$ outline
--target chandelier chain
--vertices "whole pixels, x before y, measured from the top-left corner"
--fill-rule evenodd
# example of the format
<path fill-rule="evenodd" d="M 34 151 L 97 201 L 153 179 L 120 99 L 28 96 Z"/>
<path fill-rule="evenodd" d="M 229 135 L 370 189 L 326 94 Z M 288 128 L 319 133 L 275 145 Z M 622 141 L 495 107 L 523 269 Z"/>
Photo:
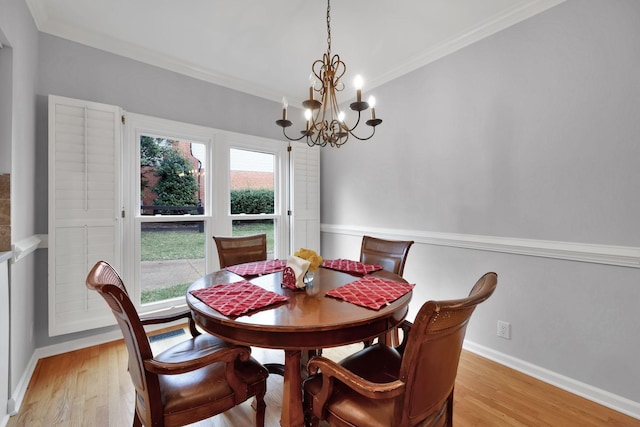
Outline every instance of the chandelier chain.
<path fill-rule="evenodd" d="M 327 22 L 327 40 L 328 50 L 327 48 L 328 55 L 330 58 L 331 48 L 331 29 L 330 24 L 331 20 L 330 15 L 330 0 L 328 0 L 327 5 L 327 14 L 326 18 Z"/>

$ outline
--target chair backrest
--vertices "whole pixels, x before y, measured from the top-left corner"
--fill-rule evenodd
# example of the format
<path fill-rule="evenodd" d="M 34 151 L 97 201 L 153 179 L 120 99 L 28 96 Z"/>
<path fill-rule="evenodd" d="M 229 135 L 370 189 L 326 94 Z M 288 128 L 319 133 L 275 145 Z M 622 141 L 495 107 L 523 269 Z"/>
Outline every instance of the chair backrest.
<path fill-rule="evenodd" d="M 486 273 L 477 282 L 466 299 L 439 301 L 428 301 L 421 308 L 408 334 L 400 372 L 400 379 L 406 382 L 407 386 L 402 404 L 396 405 L 394 417 L 397 421 L 410 419 L 419 420 L 426 416 L 431 416 L 439 412 L 452 411 L 448 399 L 453 391 L 460 356 L 468 322 L 476 306 L 490 297 L 497 286 L 497 275 L 493 273 Z M 397 425 L 406 425 L 399 421 Z"/>
<path fill-rule="evenodd" d="M 221 269 L 230 266 L 250 262 L 263 261 L 267 259 L 267 246 L 266 233 L 257 235 L 238 237 L 221 237 L 213 236 L 216 245 Z"/>
<path fill-rule="evenodd" d="M 153 357 L 149 341 L 136 310 L 128 295 L 126 288 L 116 270 L 106 262 L 99 260 L 88 274 L 86 281 L 87 288 L 97 291 L 105 300 L 111 309 L 122 332 L 128 353 L 128 370 L 133 384 L 136 390 L 136 407 L 142 420 L 162 419 L 163 412 L 160 393 L 160 387 L 157 375 L 150 373 L 144 369 L 143 361 Z"/>
<path fill-rule="evenodd" d="M 402 277 L 409 250 L 414 241 L 398 241 L 381 239 L 364 235 L 362 241 L 360 257 L 360 262 L 368 264 L 376 264 L 382 266 L 384 270 L 392 272 Z"/>

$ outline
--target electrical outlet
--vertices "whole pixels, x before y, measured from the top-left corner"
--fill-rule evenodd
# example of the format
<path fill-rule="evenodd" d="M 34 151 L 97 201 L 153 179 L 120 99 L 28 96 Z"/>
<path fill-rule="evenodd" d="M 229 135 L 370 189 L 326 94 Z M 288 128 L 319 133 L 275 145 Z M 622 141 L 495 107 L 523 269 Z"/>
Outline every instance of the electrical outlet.
<path fill-rule="evenodd" d="M 511 327 L 510 323 L 503 321 L 498 321 L 497 324 L 497 335 L 502 338 L 506 339 L 510 339 L 511 333 Z"/>

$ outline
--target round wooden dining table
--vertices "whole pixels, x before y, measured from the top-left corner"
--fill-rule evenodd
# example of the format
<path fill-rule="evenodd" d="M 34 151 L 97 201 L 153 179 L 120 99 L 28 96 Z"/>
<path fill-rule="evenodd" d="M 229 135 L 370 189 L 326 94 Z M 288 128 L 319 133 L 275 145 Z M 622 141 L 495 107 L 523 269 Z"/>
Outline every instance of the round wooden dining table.
<path fill-rule="evenodd" d="M 301 363 L 302 351 L 339 346 L 372 339 L 399 325 L 406 317 L 412 291 L 377 311 L 324 295 L 329 291 L 354 281 L 360 277 L 321 267 L 314 275 L 313 283 L 303 290 L 291 290 L 281 286 L 282 271 L 247 279 L 225 270 L 218 271 L 204 276 L 193 283 L 187 291 L 186 299 L 196 321 L 204 330 L 225 340 L 242 345 L 284 350 L 285 355 L 281 427 L 304 426 L 302 399 L 302 380 Z M 225 316 L 192 295 L 190 291 L 225 283 L 233 283 L 246 279 L 267 290 L 290 297 L 288 301 L 235 317 Z M 407 283 L 401 277 L 383 270 L 369 275 L 384 279 Z"/>

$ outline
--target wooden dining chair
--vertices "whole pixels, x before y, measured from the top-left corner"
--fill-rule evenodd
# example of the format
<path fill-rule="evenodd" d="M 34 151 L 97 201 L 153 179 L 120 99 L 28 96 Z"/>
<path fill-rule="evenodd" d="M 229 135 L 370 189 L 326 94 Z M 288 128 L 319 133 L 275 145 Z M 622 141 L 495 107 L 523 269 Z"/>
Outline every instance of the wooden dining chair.
<path fill-rule="evenodd" d="M 451 426 L 453 418 L 453 397 L 455 380 L 464 338 L 469 319 L 477 305 L 489 298 L 497 287 L 497 274 L 488 272 L 478 280 L 467 298 L 442 301 L 428 301 L 421 308 L 413 324 L 405 320 L 401 326 L 405 332 L 403 343 L 395 348 L 379 343 L 366 348 L 337 363 L 322 357 L 313 358 L 308 364 L 308 370 L 312 375 L 304 382 L 304 396 L 305 416 L 311 426 L 317 426 L 320 420 L 325 420 L 332 426 L 404 427 L 417 426 Z"/>
<path fill-rule="evenodd" d="M 415 242 L 411 241 L 386 240 L 365 235 L 362 240 L 360 256 L 360 262 L 367 264 L 375 264 L 380 265 L 383 269 L 402 276 L 410 248 Z M 397 345 L 400 339 L 398 329 L 395 328 L 378 338 L 378 341 L 385 342 L 390 345 Z M 364 342 L 365 346 L 372 344 L 373 340 Z"/>
<path fill-rule="evenodd" d="M 267 259 L 267 247 L 266 234 L 237 237 L 224 237 L 214 236 L 213 238 L 216 244 L 220 265 L 220 269 L 234 265 L 252 262 L 263 261 Z M 264 365 L 270 374 L 284 375 L 284 364 L 280 363 L 265 363 Z"/>
<path fill-rule="evenodd" d="M 367 264 L 375 264 L 379 265 L 385 269 L 402 277 L 409 250 L 415 241 L 402 241 L 381 239 L 365 235 L 362 240 L 360 256 L 360 262 Z"/>
<path fill-rule="evenodd" d="M 181 426 L 209 418 L 226 411 L 255 395 L 256 426 L 263 427 L 265 419 L 265 401 L 267 370 L 250 356 L 250 348 L 234 345 L 208 334 L 199 334 L 189 310 L 172 316 L 154 317 L 143 319 L 139 317 L 123 283 L 115 268 L 101 260 L 90 271 L 86 280 L 87 287 L 98 292 L 105 300 L 111 309 L 123 334 L 128 353 L 128 370 L 135 389 L 135 406 L 133 426 Z M 147 336 L 143 326 L 175 321 L 183 318 L 188 319 L 192 337 L 154 356 Z"/>
<path fill-rule="evenodd" d="M 220 265 L 220 269 L 234 265 L 252 262 L 263 261 L 267 259 L 267 241 L 266 234 L 237 237 L 224 237 L 214 236 L 213 238 L 216 244 Z"/>

